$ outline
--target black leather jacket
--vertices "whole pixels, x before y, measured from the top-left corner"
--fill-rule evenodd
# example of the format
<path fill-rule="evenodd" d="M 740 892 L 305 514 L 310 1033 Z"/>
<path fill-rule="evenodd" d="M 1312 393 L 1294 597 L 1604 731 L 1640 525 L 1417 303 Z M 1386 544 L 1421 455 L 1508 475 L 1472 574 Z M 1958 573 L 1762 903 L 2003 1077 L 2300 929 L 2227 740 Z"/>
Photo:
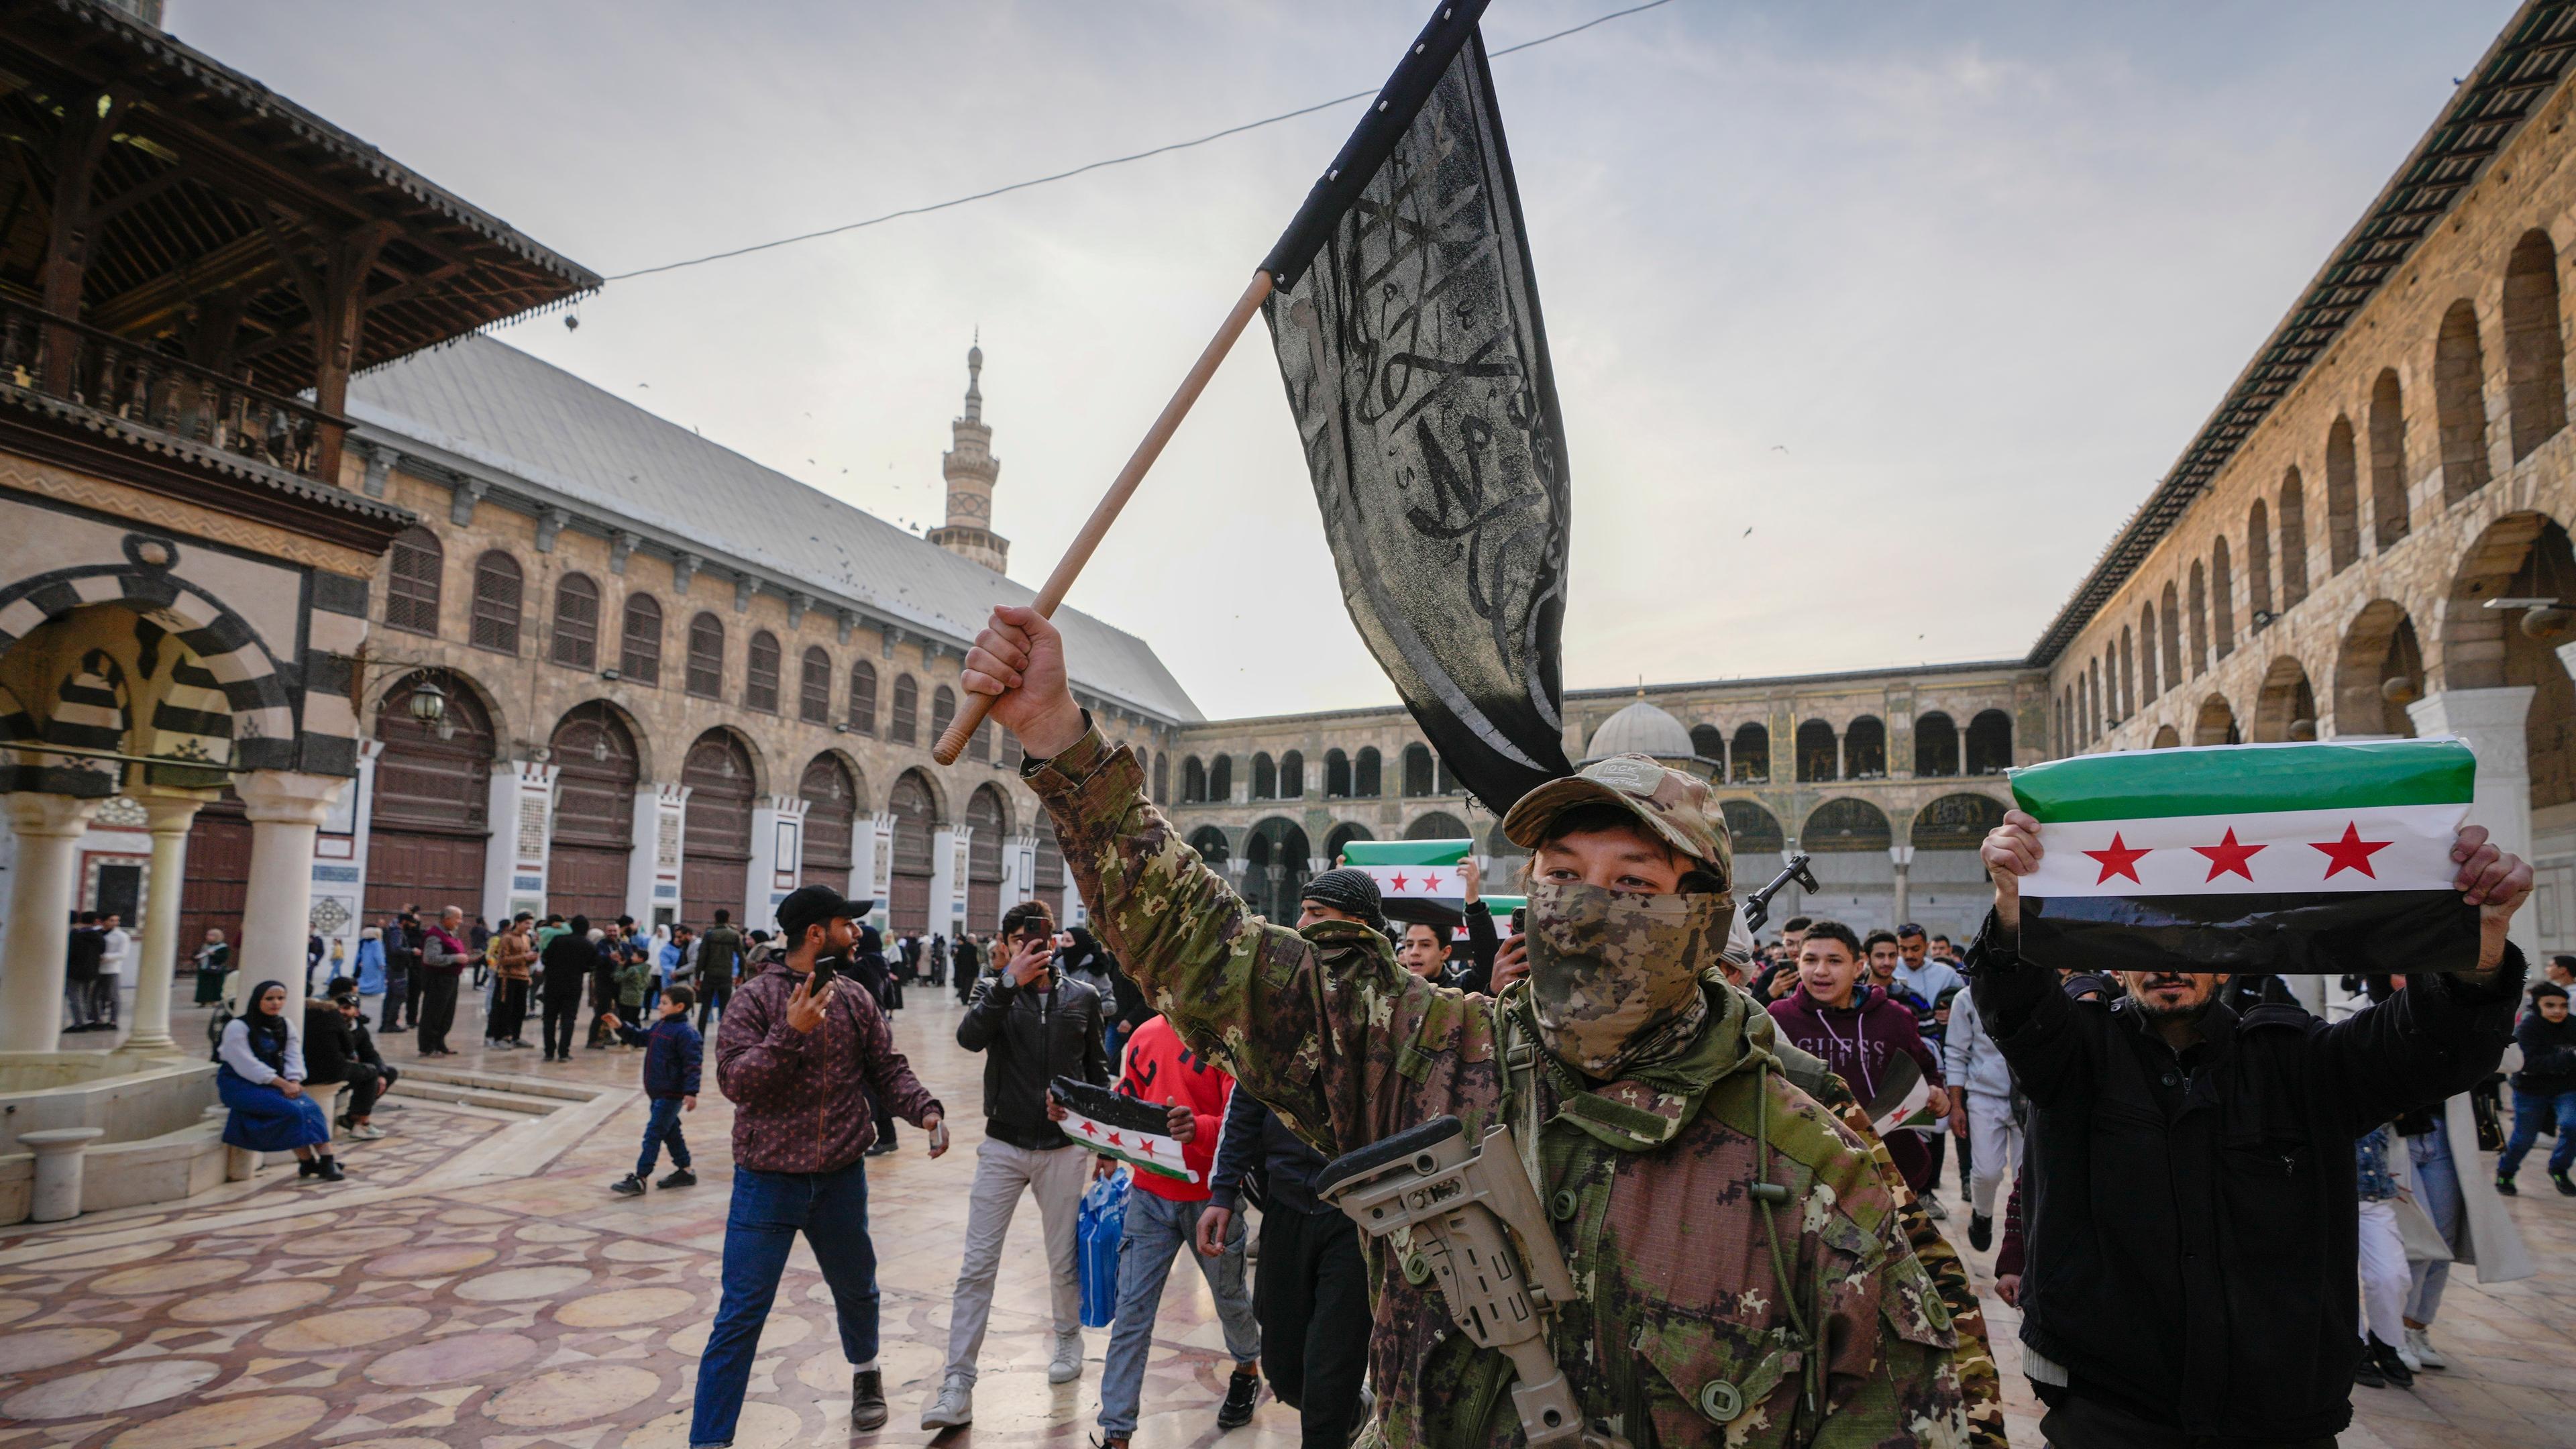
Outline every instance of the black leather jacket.
<path fill-rule="evenodd" d="M 1081 982 L 1053 976 L 1050 990 L 1021 989 L 1000 973 L 986 973 L 978 980 L 956 1035 L 961 1048 L 985 1054 L 984 1103 L 988 1137 L 1034 1151 L 1072 1145 L 1047 1115 L 1047 1087 L 1060 1074 L 1105 1087 L 1109 1082 L 1099 993 Z"/>

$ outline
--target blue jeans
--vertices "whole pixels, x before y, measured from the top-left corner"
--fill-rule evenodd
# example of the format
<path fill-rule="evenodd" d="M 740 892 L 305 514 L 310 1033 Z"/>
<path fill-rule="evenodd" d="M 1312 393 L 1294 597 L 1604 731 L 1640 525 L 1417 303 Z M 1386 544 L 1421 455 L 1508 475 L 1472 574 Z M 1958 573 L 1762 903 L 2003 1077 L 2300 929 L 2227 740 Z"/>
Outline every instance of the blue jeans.
<path fill-rule="evenodd" d="M 650 1098 L 650 1113 L 644 1133 L 635 1175 L 639 1179 L 649 1176 L 655 1167 L 662 1147 L 667 1143 L 674 1167 L 685 1170 L 691 1166 L 692 1158 L 682 1133 L 681 1122 L 683 1099 L 675 1097 Z"/>
<path fill-rule="evenodd" d="M 2512 1178 L 2536 1140 L 2543 1121 L 2554 1115 L 2557 1137 L 2548 1162 L 2548 1170 L 2553 1174 L 2567 1171 L 2576 1160 L 2576 1089 L 2548 1095 L 2514 1089 L 2514 1128 L 2496 1167 L 2499 1180 Z"/>
<path fill-rule="evenodd" d="M 2459 1226 L 2463 1204 L 2456 1164 L 2450 1149 L 2443 1108 L 2437 1104 L 2431 1131 L 2405 1138 L 2416 1181 L 2417 1199 L 2442 1237 L 2456 1251 L 2460 1245 Z M 2451 1265 L 2448 1260 L 2411 1262 L 2412 1285 L 2402 1315 L 2414 1323 L 2429 1326 L 2437 1314 Z"/>
<path fill-rule="evenodd" d="M 854 1368 L 876 1359 L 879 1346 L 879 1294 L 867 1213 L 867 1184 L 862 1161 L 830 1172 L 813 1174 L 768 1172 L 736 1167 L 723 1253 L 721 1303 L 701 1359 L 690 1440 L 693 1447 L 731 1443 L 761 1334 L 796 1235 L 803 1231 L 833 1296 L 845 1358 Z"/>
<path fill-rule="evenodd" d="M 1261 1357 L 1260 1329 L 1245 1281 L 1245 1238 L 1243 1217 L 1239 1211 L 1229 1224 L 1224 1253 L 1216 1259 L 1201 1258 L 1192 1245 L 1196 1224 L 1207 1202 L 1176 1202 L 1140 1189 L 1129 1192 L 1118 1262 L 1118 1294 L 1115 1320 L 1101 1387 L 1102 1405 L 1098 1419 L 1103 1438 L 1133 1435 L 1139 1418 L 1141 1388 L 1163 1290 L 1176 1251 L 1195 1260 L 1216 1302 L 1227 1348 L 1238 1365 L 1251 1365 Z"/>

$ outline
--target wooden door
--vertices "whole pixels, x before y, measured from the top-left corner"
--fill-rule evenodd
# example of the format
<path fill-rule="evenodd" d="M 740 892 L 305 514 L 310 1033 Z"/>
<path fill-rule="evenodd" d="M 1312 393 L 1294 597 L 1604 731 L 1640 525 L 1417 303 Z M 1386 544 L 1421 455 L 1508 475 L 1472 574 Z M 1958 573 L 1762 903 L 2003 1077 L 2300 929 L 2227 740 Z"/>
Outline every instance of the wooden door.
<path fill-rule="evenodd" d="M 746 900 L 755 783 L 749 754 L 737 737 L 720 729 L 701 736 L 691 747 L 683 765 L 683 782 L 690 787 L 683 834 L 682 890 L 683 920 L 702 927 L 712 921 L 715 909 L 724 908 L 740 917 Z M 737 919 L 736 924 L 747 930 L 756 923 Z"/>
<path fill-rule="evenodd" d="M 894 817 L 894 830 L 890 918 L 895 935 L 911 932 L 927 935 L 935 929 L 944 934 L 950 924 L 943 916 L 934 922 L 932 913 L 933 835 L 938 820 L 929 790 L 916 773 L 908 773 L 898 779 L 889 798 L 889 808 Z"/>
<path fill-rule="evenodd" d="M 585 914 L 595 921 L 612 920 L 626 913 L 639 756 L 632 734 L 615 710 L 595 700 L 568 712 L 553 731 L 550 750 L 559 769 L 547 874 L 547 910 L 565 915 Z"/>

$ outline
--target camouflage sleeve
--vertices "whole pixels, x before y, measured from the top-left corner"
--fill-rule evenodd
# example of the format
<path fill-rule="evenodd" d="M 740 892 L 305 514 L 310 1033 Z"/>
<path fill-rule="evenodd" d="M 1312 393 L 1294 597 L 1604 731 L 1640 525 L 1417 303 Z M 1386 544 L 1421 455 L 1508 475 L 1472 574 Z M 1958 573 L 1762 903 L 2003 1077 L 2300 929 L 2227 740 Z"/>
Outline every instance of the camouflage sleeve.
<path fill-rule="evenodd" d="M 1463 994 L 1421 982 L 1396 966 L 1385 938 L 1355 923 L 1325 923 L 1309 938 L 1256 916 L 1145 796 L 1143 771 L 1126 747 L 1111 748 L 1095 728 L 1069 751 L 1024 767 L 1024 776 L 1045 803 L 1095 925 L 1134 980 L 1194 1049 L 1219 1063 L 1315 1148 L 1334 1156 L 1446 1111 L 1468 1117 L 1472 1129 L 1499 1095 L 1489 1014 L 1469 1007 Z"/>
<path fill-rule="evenodd" d="M 1820 1101 L 1869 1149 L 1879 1176 L 1897 1202 L 1897 1224 L 1947 1311 L 1956 1336 L 1955 1365 L 1966 1416 L 1967 1442 L 1977 1449 L 2007 1449 L 1998 1366 L 1993 1359 L 1987 1325 L 1963 1261 L 1942 1236 L 1895 1165 L 1863 1108 L 1839 1076 L 1825 1073 L 1816 1091 Z"/>

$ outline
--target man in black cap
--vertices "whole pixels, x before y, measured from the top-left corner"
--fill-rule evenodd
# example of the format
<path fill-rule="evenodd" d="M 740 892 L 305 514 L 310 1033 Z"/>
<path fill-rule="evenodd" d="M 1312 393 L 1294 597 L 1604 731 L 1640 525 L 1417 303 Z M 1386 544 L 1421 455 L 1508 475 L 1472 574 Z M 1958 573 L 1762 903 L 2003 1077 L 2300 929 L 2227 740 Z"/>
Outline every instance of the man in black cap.
<path fill-rule="evenodd" d="M 1308 880 L 1301 891 L 1299 929 L 1318 920 L 1337 920 L 1364 924 L 1382 935 L 1391 935 L 1383 907 L 1383 898 L 1376 880 L 1365 871 L 1354 867 L 1340 867 L 1319 873 Z"/>
<path fill-rule="evenodd" d="M 796 1237 L 803 1232 L 833 1296 L 845 1356 L 853 1369 L 851 1425 L 861 1433 L 883 1426 L 887 1415 L 879 1365 L 879 1300 L 863 1155 L 876 1136 L 871 1093 L 928 1133 L 933 1158 L 949 1146 L 940 1104 L 917 1081 L 870 993 L 836 979 L 871 903 L 847 901 L 827 886 L 803 886 L 777 907 L 785 953 L 777 965 L 742 980 L 724 1017 L 716 1045 L 718 1087 L 735 1107 L 732 1141 L 735 1175 L 723 1251 L 721 1304 L 702 1357 L 689 1444 L 731 1444 L 762 1330 Z M 814 989 L 818 963 L 831 962 L 835 977 Z"/>

